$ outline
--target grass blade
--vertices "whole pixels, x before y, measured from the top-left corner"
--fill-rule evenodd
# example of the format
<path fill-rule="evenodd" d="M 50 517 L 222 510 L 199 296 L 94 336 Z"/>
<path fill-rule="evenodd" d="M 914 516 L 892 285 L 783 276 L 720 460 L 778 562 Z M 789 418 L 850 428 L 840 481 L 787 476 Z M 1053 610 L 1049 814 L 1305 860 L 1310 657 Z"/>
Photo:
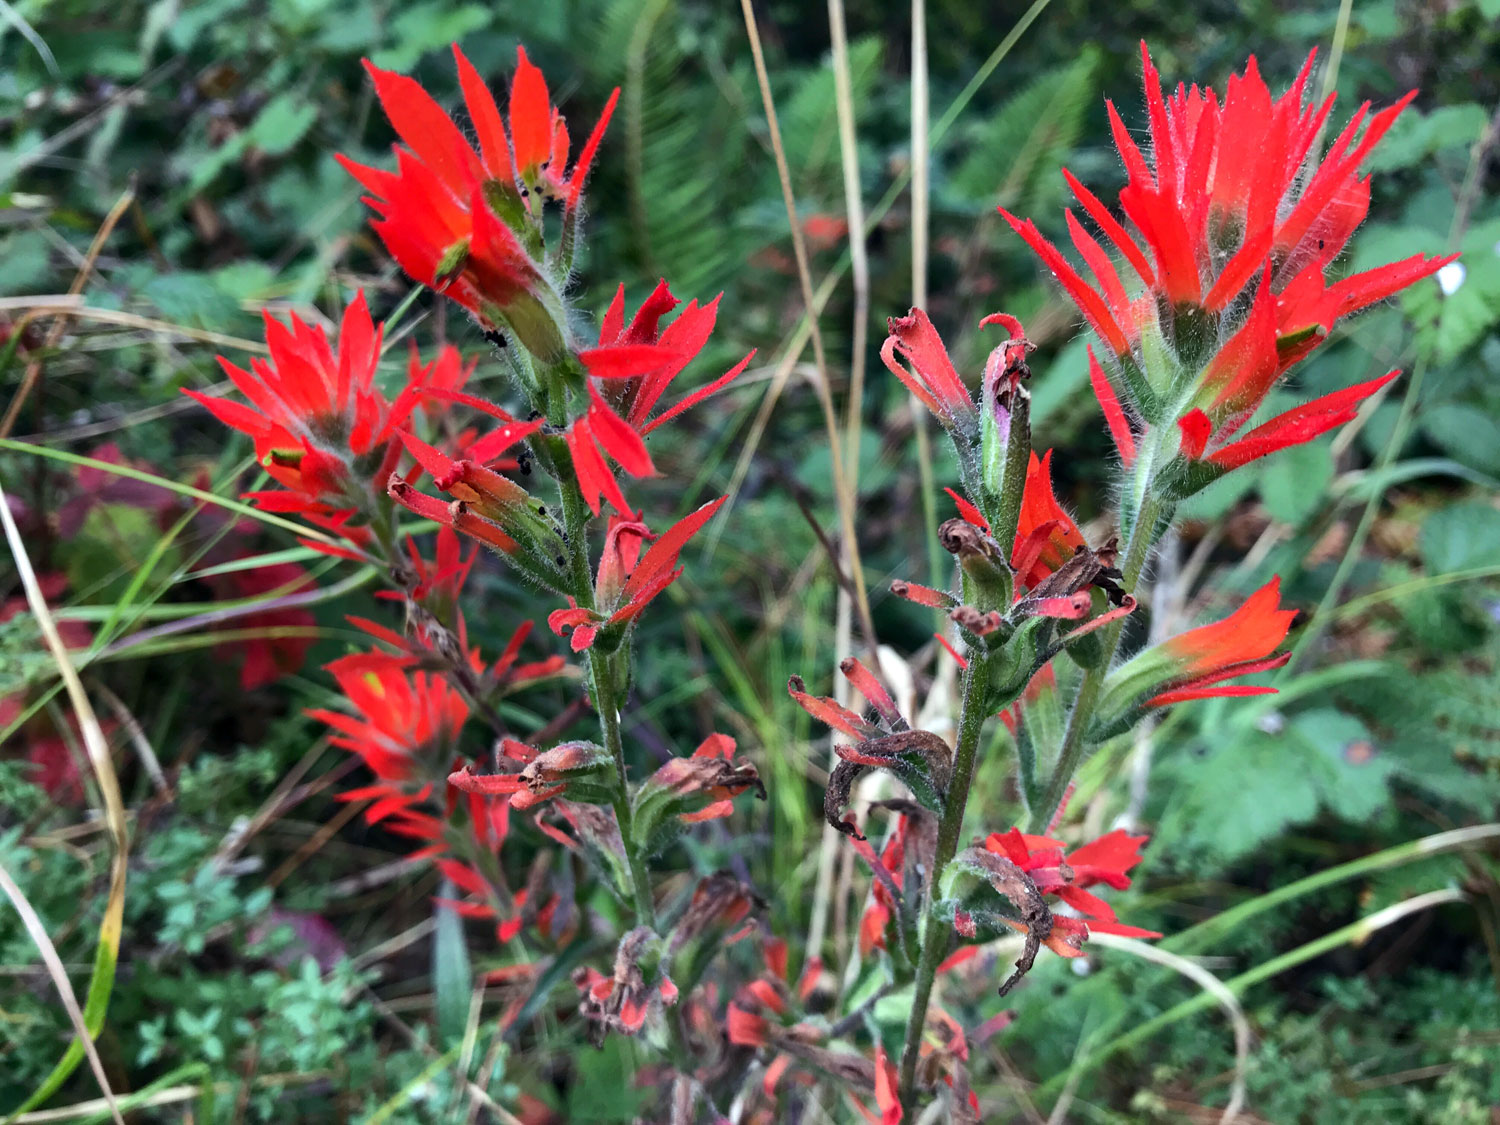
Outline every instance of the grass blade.
<path fill-rule="evenodd" d="M 114 1118 L 123 1124 L 92 1038 L 102 1029 L 114 980 L 122 930 L 128 847 L 125 812 L 108 745 L 47 605 L 4 493 L 0 488 L 0 519 L 28 600 L 67 691 L 104 801 L 104 821 L 113 847 L 110 886 L 98 936 L 98 944 L 84 1007 L 81 1012 L 57 953 L 35 913 L 6 874 L 5 887 L 37 944 L 79 1032 L 53 1070 L 32 1095 L 12 1113 L 10 1119 L 48 1099 L 65 1082 L 86 1054 L 106 1098 L 110 1100 Z"/>

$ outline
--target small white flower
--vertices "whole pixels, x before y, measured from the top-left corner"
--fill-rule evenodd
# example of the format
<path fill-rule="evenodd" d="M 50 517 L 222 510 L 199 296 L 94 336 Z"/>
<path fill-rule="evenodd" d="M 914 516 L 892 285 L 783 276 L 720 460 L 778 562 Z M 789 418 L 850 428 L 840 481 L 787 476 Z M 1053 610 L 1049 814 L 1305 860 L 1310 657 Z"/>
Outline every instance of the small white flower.
<path fill-rule="evenodd" d="M 1440 268 L 1435 275 L 1440 288 L 1445 296 L 1452 296 L 1462 285 L 1466 277 L 1466 269 L 1461 261 L 1453 261 Z"/>

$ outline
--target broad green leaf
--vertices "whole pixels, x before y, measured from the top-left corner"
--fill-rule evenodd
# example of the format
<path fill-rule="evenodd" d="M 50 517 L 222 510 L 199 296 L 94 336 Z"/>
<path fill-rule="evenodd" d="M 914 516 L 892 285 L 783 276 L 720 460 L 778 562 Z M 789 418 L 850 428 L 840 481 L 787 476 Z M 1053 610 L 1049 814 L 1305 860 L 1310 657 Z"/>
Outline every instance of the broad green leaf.
<path fill-rule="evenodd" d="M 4 260 L 5 268 L 0 273 L 0 296 L 31 292 L 44 291 L 45 280 L 51 276 L 49 241 L 41 232 L 32 230 L 20 230 L 0 240 L 0 260 Z"/>
<path fill-rule="evenodd" d="M 1427 437 L 1458 461 L 1486 471 L 1500 473 L 1500 423 L 1491 415 L 1476 407 L 1458 403 L 1443 403 L 1428 408 L 1419 414 L 1420 426 Z"/>
<path fill-rule="evenodd" d="M 1380 750 L 1369 730 L 1357 718 L 1330 708 L 1320 708 L 1299 714 L 1288 724 L 1287 733 L 1300 742 L 1308 757 L 1306 775 L 1317 789 L 1323 806 L 1342 819 L 1357 821 L 1371 819 L 1384 805 L 1387 798 L 1387 782 L 1394 765 Z"/>
<path fill-rule="evenodd" d="M 1364 169 L 1374 172 L 1382 172 L 1411 167 L 1440 151 L 1472 145 L 1488 123 L 1489 112 L 1474 102 L 1439 107 L 1427 114 L 1412 107 L 1403 113 L 1364 163 Z"/>
<path fill-rule="evenodd" d="M 317 120 L 318 109 L 294 94 L 280 94 L 263 107 L 248 130 L 251 144 L 270 155 L 283 155 L 298 143 Z"/>
<path fill-rule="evenodd" d="M 1420 532 L 1419 545 L 1424 565 L 1433 573 L 1447 573 L 1483 566 L 1500 558 L 1500 511 L 1484 501 L 1469 500 L 1438 510 L 1427 518 Z"/>
<path fill-rule="evenodd" d="M 494 17 L 492 8 L 475 4 L 456 6 L 440 1 L 395 8 L 398 13 L 391 21 L 388 40 L 392 45 L 376 52 L 371 60 L 378 66 L 401 71 L 412 69 L 423 55 L 461 41 L 471 33 L 487 26 Z"/>

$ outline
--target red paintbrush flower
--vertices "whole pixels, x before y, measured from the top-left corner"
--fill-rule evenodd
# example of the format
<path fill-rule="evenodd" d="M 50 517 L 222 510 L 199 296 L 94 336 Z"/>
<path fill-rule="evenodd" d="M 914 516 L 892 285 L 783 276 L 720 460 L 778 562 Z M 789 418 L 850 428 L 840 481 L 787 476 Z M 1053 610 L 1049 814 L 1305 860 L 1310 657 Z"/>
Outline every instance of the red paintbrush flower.
<path fill-rule="evenodd" d="M 788 974 L 788 951 L 784 940 L 772 938 L 764 942 L 763 957 L 767 971 L 753 981 L 741 987 L 728 1007 L 725 1024 L 729 1041 L 737 1045 L 754 1048 L 769 1046 L 787 1030 L 780 1018 L 789 1015 L 792 999 L 804 1005 L 816 988 L 823 966 L 821 959 L 815 955 L 809 957 L 795 986 L 790 985 Z"/>
<path fill-rule="evenodd" d="M 1066 563 L 1085 542 L 1077 526 L 1056 499 L 1050 473 L 1052 451 L 1048 450 L 1039 460 L 1034 451 L 1030 457 L 1015 541 L 1012 548 L 1011 563 L 1017 574 L 1017 597 L 1021 587 L 1032 588 Z"/>
<path fill-rule="evenodd" d="M 1079 917 L 1053 913 L 1051 933 L 1042 943 L 1063 957 L 1079 957 L 1091 931 L 1135 938 L 1160 938 L 1162 934 L 1119 923 L 1113 907 L 1086 888 L 1103 884 L 1123 891 L 1132 883 L 1127 873 L 1141 861 L 1140 849 L 1149 837 L 1129 835 L 1119 828 L 1064 856 L 1064 845 L 1049 838 L 1024 834 L 1015 827 L 1005 833 L 991 833 L 984 842 L 984 850 L 1004 857 L 1024 871 L 1043 895 L 1057 900 L 1076 911 Z M 1024 922 L 1008 920 L 1011 927 L 1025 933 L 1028 928 Z"/>
<path fill-rule="evenodd" d="M 897 1069 L 887 1056 L 882 1045 L 877 1042 L 874 1059 L 875 1077 L 874 1087 L 878 1118 L 865 1112 L 866 1117 L 877 1125 L 899 1125 L 904 1119 L 904 1111 L 899 1098 L 899 1087 Z"/>
<path fill-rule="evenodd" d="M 583 186 L 618 94 L 612 95 L 570 174 L 567 170 L 569 142 L 567 126 L 551 103 L 544 78 L 520 47 L 509 103 L 509 131 L 487 86 L 456 44 L 453 49 L 466 105 L 479 145 L 477 150 L 447 114 L 414 80 L 365 63 L 383 107 L 406 148 L 397 149 L 396 173 L 365 166 L 339 155 L 340 162 L 370 193 L 365 200 L 379 215 L 373 226 L 399 264 L 416 280 L 450 296 L 492 329 L 509 326 L 531 353 L 550 363 L 563 357 L 567 335 L 557 280 L 565 274 Z M 538 261 L 543 251 L 542 201 L 548 197 L 562 202 L 565 228 L 560 256 L 547 266 Z"/>
<path fill-rule="evenodd" d="M 1252 57 L 1243 75 L 1231 76 L 1222 103 L 1214 90 L 1179 86 L 1169 98 L 1142 43 L 1151 149 L 1147 159 L 1110 103 L 1111 126 L 1129 179 L 1118 200 L 1133 233 L 1066 169 L 1063 176 L 1109 246 L 1128 267 L 1122 277 L 1111 254 L 1068 212 L 1071 241 L 1095 278 L 1091 285 L 1031 223 L 1001 211 L 1057 278 L 1113 357 L 1112 372 L 1090 357 L 1092 383 L 1124 462 L 1134 461 L 1138 430 L 1151 426 L 1184 425 L 1184 453 L 1216 446 L 1205 462 L 1217 473 L 1289 444 L 1305 441 L 1344 421 L 1381 380 L 1317 401 L 1246 445 L 1223 449 L 1288 369 L 1322 342 L 1336 322 L 1435 272 L 1453 258 L 1416 256 L 1329 283 L 1329 272 L 1368 210 L 1371 186 L 1358 168 L 1416 94 L 1372 115 L 1366 102 L 1319 160 L 1310 150 L 1331 112 L 1333 96 L 1318 105 L 1303 105 L 1312 55 L 1288 92 L 1273 100 Z"/>
<path fill-rule="evenodd" d="M 612 760 L 602 748 L 590 742 L 566 742 L 545 750 L 508 738 L 501 740 L 498 773 L 477 773 L 467 765 L 448 774 L 448 782 L 453 788 L 464 793 L 509 797 L 512 808 L 526 809 L 565 793 L 571 783 L 585 785 L 602 772 L 613 768 Z"/>
<path fill-rule="evenodd" d="M 565 658 L 555 655 L 536 661 L 520 662 L 521 649 L 535 628 L 531 620 L 522 621 L 512 634 L 504 649 L 486 671 L 476 648 L 470 648 L 464 617 L 458 612 L 450 637 L 437 640 L 419 619 L 408 621 L 409 634 L 405 635 L 363 617 L 348 615 L 346 620 L 391 649 L 394 654 L 419 663 L 429 660 L 434 650 L 441 650 L 443 660 L 448 659 L 455 641 L 457 651 L 465 653 L 486 698 L 494 698 L 515 693 L 536 683 L 559 675 L 566 666 Z"/>
<path fill-rule="evenodd" d="M 663 329 L 659 321 L 680 304 L 663 279 L 626 325 L 624 318 L 624 285 L 620 286 L 602 321 L 598 346 L 578 353 L 589 377 L 589 406 L 570 426 L 566 437 L 583 495 L 597 517 L 602 496 L 622 514 L 632 514 L 603 455 L 608 453 L 630 476 L 641 477 L 655 473 L 643 439 L 653 430 L 713 395 L 742 373 L 755 353 L 751 352 L 725 374 L 685 396 L 661 413 L 654 413 L 664 393 L 706 345 L 716 321 L 719 297 L 701 307 L 694 299 Z"/>
<path fill-rule="evenodd" d="M 571 633 L 571 646 L 575 653 L 590 648 L 603 632 L 612 645 L 618 644 L 646 606 L 682 574 L 677 558 L 685 545 L 717 511 L 727 497 L 722 497 L 697 509 L 657 537 L 642 522 L 613 515 L 610 520 L 595 586 L 595 609 L 579 606 L 570 595 L 569 608 L 555 610 L 548 616 L 548 625 L 558 637 Z M 654 540 L 642 556 L 641 552 L 644 543 Z"/>
<path fill-rule="evenodd" d="M 391 404 L 374 385 L 383 329 L 372 322 L 362 290 L 344 313 L 335 352 L 322 329 L 308 325 L 293 313 L 290 327 L 265 314 L 268 360 L 252 359 L 249 373 L 220 356 L 219 364 L 250 405 L 185 390 L 225 424 L 253 437 L 259 462 L 285 490 L 247 494 L 268 510 L 295 512 L 360 544 L 369 541 L 368 529 L 348 524 L 351 517 L 367 512 L 398 457 L 401 446 L 392 440 L 421 396 L 420 387 L 407 387 Z"/>
<path fill-rule="evenodd" d="M 675 816 L 681 824 L 692 824 L 729 816 L 733 810 L 732 798 L 750 789 L 755 789 L 761 799 L 765 799 L 765 789 L 753 764 L 734 762 L 736 743 L 730 736 L 715 733 L 705 738 L 691 756 L 671 758 L 644 781 L 636 797 L 637 817 L 659 819 Z"/>
<path fill-rule="evenodd" d="M 674 1005 L 678 998 L 678 989 L 667 974 L 667 960 L 660 952 L 660 940 L 650 928 L 639 927 L 625 934 L 617 947 L 612 976 L 583 965 L 574 971 L 572 979 L 583 995 L 579 1013 L 596 1025 L 595 1035 L 601 1036 L 610 1030 L 634 1036 L 642 1030 L 648 1018 L 659 1019 L 663 1008 Z"/>
<path fill-rule="evenodd" d="M 467 702 L 442 676 L 412 670 L 412 659 L 373 651 L 343 657 L 326 666 L 333 675 L 354 714 L 321 709 L 308 710 L 308 714 L 332 727 L 331 743 L 357 754 L 377 778 L 376 784 L 340 794 L 343 800 L 374 799 L 363 817 L 370 824 L 392 819 L 391 831 L 433 841 L 442 837 L 442 822 L 420 808 L 432 798 L 435 779 L 444 775 L 456 752 L 459 734 L 470 712 Z"/>
<path fill-rule="evenodd" d="M 896 913 L 901 910 L 901 904 L 893 893 L 905 883 L 906 856 L 911 819 L 902 813 L 878 856 L 866 838 L 851 840 L 851 844 L 876 875 L 872 883 L 869 901 L 861 917 L 858 933 L 861 956 L 867 956 L 874 948 L 886 949 L 886 931 Z"/>
<path fill-rule="evenodd" d="M 526 620 L 517 627 L 503 650 L 490 667 L 488 678 L 501 694 L 509 694 L 540 681 L 558 676 L 568 666 L 566 661 L 561 655 L 552 655 L 536 661 L 520 662 L 520 655 L 522 647 L 534 629 L 534 622 Z"/>
<path fill-rule="evenodd" d="M 1015 596 L 1019 599 L 1024 589 L 1034 587 L 1068 561 L 1085 542 L 1076 524 L 1058 502 L 1051 481 L 1052 450 L 1048 450 L 1040 459 L 1034 452 L 1030 456 L 1015 538 L 1010 553 L 1010 563 L 1017 576 Z M 988 536 L 990 524 L 972 503 L 951 488 L 946 490 L 955 503 L 963 520 Z"/>
<path fill-rule="evenodd" d="M 888 318 L 889 336 L 882 347 L 881 356 L 887 367 L 905 384 L 915 397 L 951 431 L 972 430 L 977 423 L 978 411 L 962 379 L 955 370 L 940 336 L 923 309 L 912 308 L 907 316 Z"/>
<path fill-rule="evenodd" d="M 1112 672 L 1106 686 L 1106 700 L 1100 712 L 1118 711 L 1146 695 L 1145 706 L 1159 706 L 1206 697 L 1275 694 L 1273 687 L 1224 684 L 1224 680 L 1281 667 L 1291 654 L 1272 655 L 1284 640 L 1296 616 L 1296 611 L 1279 608 L 1279 578 L 1273 578 L 1248 598 L 1240 608 L 1222 620 L 1187 631 L 1134 656 Z"/>
<path fill-rule="evenodd" d="M 422 388 L 421 408 L 423 415 L 435 419 L 447 414 L 455 393 L 462 392 L 477 365 L 477 356 L 464 361 L 457 348 L 450 345 L 442 348 L 436 358 L 426 366 L 421 365 L 414 341 L 409 352 L 407 385 Z"/>
<path fill-rule="evenodd" d="M 441 620 L 448 621 L 457 611 L 457 599 L 478 557 L 477 543 L 465 554 L 459 536 L 450 525 L 439 526 L 436 538 L 434 558 L 430 561 L 423 557 L 414 538 L 407 538 L 406 544 L 410 566 L 410 581 L 405 591 L 387 590 L 376 591 L 375 598 L 400 601 L 407 597 L 421 603 Z"/>
<path fill-rule="evenodd" d="M 1232 426 L 1217 427 L 1202 409 L 1192 409 L 1178 421 L 1181 454 L 1192 464 L 1205 467 L 1215 474 L 1228 471 L 1287 447 L 1309 441 L 1353 419 L 1362 403 L 1397 377 L 1401 372 L 1393 371 L 1384 376 L 1325 395 L 1278 415 L 1250 431 L 1238 440 L 1231 440 L 1235 431 Z"/>

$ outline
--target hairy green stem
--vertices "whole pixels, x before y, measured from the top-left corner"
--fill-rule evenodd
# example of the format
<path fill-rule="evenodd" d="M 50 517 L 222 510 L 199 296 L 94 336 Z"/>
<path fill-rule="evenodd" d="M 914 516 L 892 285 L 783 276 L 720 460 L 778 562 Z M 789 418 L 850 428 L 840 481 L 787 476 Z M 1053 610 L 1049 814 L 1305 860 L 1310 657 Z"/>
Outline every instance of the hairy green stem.
<path fill-rule="evenodd" d="M 915 1074 L 931 991 L 937 968 L 946 950 L 948 923 L 936 917 L 931 905 L 941 877 L 958 848 L 984 722 L 988 715 L 987 706 L 989 667 L 985 654 L 975 651 L 965 672 L 960 723 L 952 773 L 940 821 L 932 869 L 928 877 L 922 903 L 921 948 L 900 1066 L 900 1087 L 903 1103 L 909 1106 L 914 1093 Z"/>
<path fill-rule="evenodd" d="M 1120 621 L 1105 627 L 1101 634 L 1103 654 L 1099 662 L 1085 672 L 1070 712 L 1062 746 L 1042 798 L 1031 810 L 1029 832 L 1044 835 L 1062 802 L 1087 748 L 1087 731 L 1103 691 L 1104 683 L 1123 632 L 1124 622 Z M 1142 502 L 1127 545 L 1122 570 L 1124 587 L 1134 593 L 1155 537 L 1155 528 L 1160 512 L 1160 504 L 1148 494 Z"/>
<path fill-rule="evenodd" d="M 620 702 L 619 684 L 609 656 L 592 647 L 588 650 L 588 684 L 589 694 L 599 718 L 602 740 L 615 765 L 616 783 L 612 800 L 630 873 L 636 913 L 641 924 L 655 928 L 654 899 L 644 861 L 633 839 L 628 777 L 619 722 Z M 587 537 L 589 514 L 575 480 L 569 476 L 559 481 L 569 553 L 571 593 L 580 607 L 592 610 L 596 608 Z"/>

